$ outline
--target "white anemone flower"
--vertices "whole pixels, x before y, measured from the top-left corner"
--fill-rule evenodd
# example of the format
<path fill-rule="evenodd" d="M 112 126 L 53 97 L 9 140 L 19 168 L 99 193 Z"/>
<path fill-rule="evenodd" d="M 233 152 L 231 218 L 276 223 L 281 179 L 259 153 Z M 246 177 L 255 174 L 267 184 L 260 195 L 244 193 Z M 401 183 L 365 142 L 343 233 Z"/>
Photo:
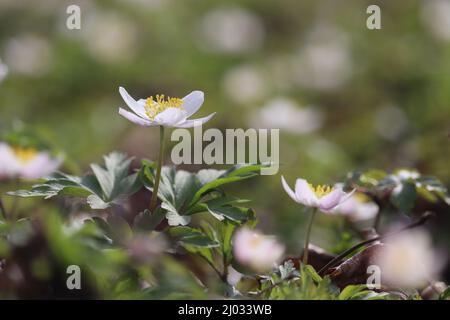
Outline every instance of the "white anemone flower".
<path fill-rule="evenodd" d="M 165 100 L 164 95 L 157 95 L 155 100 L 152 96 L 146 99 L 141 99 L 137 101 L 131 97 L 123 87 L 119 87 L 119 91 L 126 104 L 133 112 L 120 108 L 119 114 L 131 121 L 139 125 L 147 127 L 155 126 L 184 128 L 188 128 L 200 125 L 207 122 L 213 117 L 215 112 L 206 117 L 195 119 L 187 119 L 199 110 L 204 101 L 204 93 L 200 91 L 193 91 L 182 99 L 169 97 Z"/>
<path fill-rule="evenodd" d="M 31 179 L 38 179 L 51 173 L 59 167 L 61 163 L 61 159 L 52 157 L 48 151 L 39 151 L 33 148 L 13 147 L 6 143 L 0 142 L 0 179 L 10 179 L 14 178 Z"/>
<path fill-rule="evenodd" d="M 412 230 L 398 235 L 388 240 L 383 249 L 375 257 L 374 263 L 379 266 L 381 271 L 382 282 L 394 287 L 405 288 L 417 288 L 425 285 L 439 275 L 440 270 L 444 264 L 443 258 L 436 254 L 432 246 L 432 242 L 428 233 L 423 230 Z"/>
<path fill-rule="evenodd" d="M 277 241 L 274 237 L 264 235 L 259 232 L 244 227 L 238 230 L 235 235 L 233 241 L 234 254 L 239 263 L 248 266 L 256 271 L 261 272 L 267 271 L 274 267 L 281 259 L 284 252 L 284 246 Z"/>
<path fill-rule="evenodd" d="M 371 201 L 367 196 L 362 193 L 357 193 L 352 196 L 346 201 L 340 205 L 333 211 L 337 213 L 346 217 L 352 221 L 363 221 L 370 220 L 376 217 L 379 211 L 379 206 L 375 203 Z"/>
<path fill-rule="evenodd" d="M 344 192 L 342 188 L 319 185 L 315 187 L 310 184 L 304 179 L 296 179 L 295 190 L 293 192 L 282 175 L 282 183 L 283 187 L 289 196 L 296 202 L 303 205 L 315 208 L 317 208 L 326 213 L 330 213 L 334 209 L 347 200 L 354 192 L 354 190 L 349 193 Z"/>

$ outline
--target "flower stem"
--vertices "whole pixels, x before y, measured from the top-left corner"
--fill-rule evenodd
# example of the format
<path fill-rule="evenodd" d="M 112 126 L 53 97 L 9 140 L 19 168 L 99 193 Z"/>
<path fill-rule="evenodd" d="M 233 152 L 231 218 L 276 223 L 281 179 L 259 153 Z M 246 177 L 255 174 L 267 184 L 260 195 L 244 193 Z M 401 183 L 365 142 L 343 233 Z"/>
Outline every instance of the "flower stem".
<path fill-rule="evenodd" d="M 164 127 L 160 125 L 160 144 L 159 155 L 158 159 L 156 175 L 154 185 L 152 196 L 151 198 L 149 210 L 153 213 L 156 207 L 157 203 L 157 198 L 160 180 L 161 176 L 161 172 L 163 163 L 164 149 Z"/>
<path fill-rule="evenodd" d="M 6 219 L 7 219 L 7 215 L 8 216 L 4 206 L 1 197 L 0 200 L 0 210 L 3 218 Z"/>
<path fill-rule="evenodd" d="M 317 208 L 313 208 L 311 213 L 309 223 L 308 225 L 306 234 L 304 251 L 303 258 L 303 264 L 305 264 L 306 265 L 308 261 L 308 257 L 309 245 L 311 231 L 314 220 L 317 210 Z"/>

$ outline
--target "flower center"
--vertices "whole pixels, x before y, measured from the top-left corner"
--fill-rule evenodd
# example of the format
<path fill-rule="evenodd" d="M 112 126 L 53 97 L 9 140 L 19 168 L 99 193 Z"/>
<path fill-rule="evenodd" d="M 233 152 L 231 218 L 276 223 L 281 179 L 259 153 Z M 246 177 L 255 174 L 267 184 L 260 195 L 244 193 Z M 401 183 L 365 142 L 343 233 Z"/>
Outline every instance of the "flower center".
<path fill-rule="evenodd" d="M 314 192 L 318 198 L 322 197 L 330 193 L 334 190 L 334 188 L 326 185 L 319 185 L 315 187 L 314 186 L 310 184 L 310 187 Z"/>
<path fill-rule="evenodd" d="M 254 234 L 251 239 L 250 238 L 249 244 L 252 249 L 255 249 L 259 247 L 262 241 L 261 236 Z"/>
<path fill-rule="evenodd" d="M 146 113 L 149 118 L 153 120 L 156 116 L 157 115 L 162 112 L 169 108 L 175 108 L 182 109 L 182 103 L 183 105 L 182 99 L 178 98 L 174 98 L 168 97 L 165 99 L 164 95 L 156 95 L 156 102 L 151 95 L 147 100 L 146 98 L 146 103 L 145 107 Z"/>
<path fill-rule="evenodd" d="M 36 157 L 36 156 L 38 152 L 36 149 L 32 148 L 25 148 L 19 147 L 15 147 L 14 146 L 13 151 L 19 160 L 24 163 L 29 161 Z"/>

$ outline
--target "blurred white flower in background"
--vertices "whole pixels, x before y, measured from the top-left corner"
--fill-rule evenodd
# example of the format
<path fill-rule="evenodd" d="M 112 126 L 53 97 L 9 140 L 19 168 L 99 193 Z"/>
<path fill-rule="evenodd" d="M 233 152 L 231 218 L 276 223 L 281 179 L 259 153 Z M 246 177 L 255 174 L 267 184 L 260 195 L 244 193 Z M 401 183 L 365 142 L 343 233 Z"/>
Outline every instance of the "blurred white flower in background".
<path fill-rule="evenodd" d="M 197 41 L 198 45 L 202 50 L 215 52 L 236 54 L 241 53 L 254 52 L 261 48 L 264 42 L 265 36 L 265 30 L 261 19 L 253 13 L 247 10 L 237 7 L 231 7 L 227 8 L 219 8 L 208 12 L 201 20 L 197 28 Z"/>
<path fill-rule="evenodd" d="M 444 262 L 433 250 L 432 241 L 428 234 L 423 230 L 411 230 L 387 239 L 386 244 L 382 250 L 375 256 L 375 264 L 380 266 L 382 282 L 390 286 L 402 288 L 417 288 L 425 285 L 439 275 Z"/>
<path fill-rule="evenodd" d="M 321 127 L 323 120 L 322 114 L 318 110 L 311 107 L 300 108 L 296 102 L 290 99 L 282 97 L 278 97 L 269 101 L 259 110 L 257 116 L 253 116 L 252 125 L 256 127 L 267 128 L 269 129 L 276 128 L 297 134 L 304 134 L 313 132 Z"/>
<path fill-rule="evenodd" d="M 251 268 L 258 272 L 262 272 L 267 271 L 276 266 L 276 265 L 281 259 L 284 252 L 284 246 L 277 241 L 274 237 L 264 235 L 259 232 L 244 227 L 237 231 L 233 239 L 234 254 L 238 262 Z"/>
<path fill-rule="evenodd" d="M 225 93 L 233 102 L 241 104 L 249 104 L 264 98 L 269 86 L 264 72 L 260 69 L 251 65 L 242 65 L 230 69 L 224 76 L 222 85 Z"/>
<path fill-rule="evenodd" d="M 346 34 L 339 32 L 334 28 L 319 26 L 311 32 L 306 41 L 304 46 L 300 49 L 297 55 L 292 60 L 292 73 L 293 81 L 302 87 L 311 89 L 322 90 L 332 90 L 337 88 L 346 82 L 351 73 L 352 67 L 351 58 Z"/>
<path fill-rule="evenodd" d="M 407 127 L 408 123 L 406 116 L 403 110 L 398 107 L 394 106 L 386 106 L 381 108 L 376 112 L 374 122 L 375 129 L 378 134 L 382 137 L 388 140 L 395 140 L 399 138 L 405 131 Z"/>
<path fill-rule="evenodd" d="M 362 193 L 355 193 L 354 195 L 337 207 L 334 211 L 335 213 L 340 214 L 346 217 L 352 221 L 359 221 L 370 220 L 376 217 L 379 211 L 378 205 L 371 201 L 367 196 Z"/>
<path fill-rule="evenodd" d="M 85 21 L 81 30 L 81 36 L 84 40 L 91 55 L 101 62 L 112 63 L 122 62 L 132 59 L 136 52 L 138 45 L 138 35 L 137 30 L 134 24 L 115 12 L 108 12 L 92 9 L 86 15 Z"/>
<path fill-rule="evenodd" d="M 25 34 L 12 38 L 7 42 L 5 50 L 5 61 L 9 67 L 11 72 L 35 76 L 39 76 L 45 74 L 50 68 L 53 56 L 53 52 L 50 43 L 44 38 L 31 34 Z"/>
<path fill-rule="evenodd" d="M 0 0 L 0 9 L 24 9 L 31 10 L 42 13 L 54 13 L 62 1 L 60 0 L 32 0 L 32 7 L 30 4 L 30 0 Z M 76 0 L 79 1 L 81 0 Z"/>
<path fill-rule="evenodd" d="M 9 70 L 7 65 L 2 63 L 2 61 L 0 58 L 0 83 L 5 79 L 8 74 Z"/>
<path fill-rule="evenodd" d="M 450 1 L 446 0 L 423 0 L 422 3 L 422 17 L 431 34 L 438 39 L 445 41 L 450 40 Z"/>
<path fill-rule="evenodd" d="M 151 9 L 159 9 L 168 4 L 172 1 L 170 0 L 121 0 L 124 4 L 129 5 L 134 5 L 142 8 Z"/>
<path fill-rule="evenodd" d="M 52 157 L 49 151 L 40 151 L 33 148 L 13 147 L 6 143 L 0 141 L 0 179 L 11 179 L 15 178 L 32 179 L 37 179 L 49 174 L 56 170 L 60 165 L 63 159 Z"/>

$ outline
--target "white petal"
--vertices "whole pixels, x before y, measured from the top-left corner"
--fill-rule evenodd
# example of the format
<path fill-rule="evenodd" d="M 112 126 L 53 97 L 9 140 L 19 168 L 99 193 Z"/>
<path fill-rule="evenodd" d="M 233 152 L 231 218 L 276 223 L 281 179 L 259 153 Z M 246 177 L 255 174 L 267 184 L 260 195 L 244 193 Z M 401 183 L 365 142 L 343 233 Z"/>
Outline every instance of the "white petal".
<path fill-rule="evenodd" d="M 124 109 L 120 108 L 119 110 L 119 114 L 131 121 L 139 125 L 148 127 L 157 125 L 156 123 L 150 120 L 147 120 L 140 117 L 135 114 L 128 111 Z"/>
<path fill-rule="evenodd" d="M 186 118 L 186 111 L 176 108 L 169 108 L 155 116 L 155 122 L 156 122 L 160 125 L 168 127 L 175 127 L 180 123 L 185 122 Z"/>
<path fill-rule="evenodd" d="M 20 174 L 21 177 L 27 179 L 37 179 L 47 175 L 53 172 L 58 168 L 61 163 L 61 159 L 56 159 L 52 158 L 48 152 L 40 152 L 32 159 L 24 164 L 22 170 Z"/>
<path fill-rule="evenodd" d="M 283 187 L 286 192 L 294 201 L 299 202 L 294 192 L 289 186 L 284 178 L 284 176 L 281 177 L 282 185 Z"/>
<path fill-rule="evenodd" d="M 8 144 L 4 143 L 0 143 L 0 179 L 5 178 L 10 178 L 15 176 L 19 173 L 20 167 L 20 162 L 17 158 L 12 149 Z"/>
<path fill-rule="evenodd" d="M 201 125 L 202 125 L 210 120 L 216 113 L 213 113 L 208 116 L 202 118 L 194 119 L 187 120 L 177 125 L 176 126 L 176 127 L 181 128 L 188 128 L 195 127 Z"/>
<path fill-rule="evenodd" d="M 141 99 L 138 101 L 134 100 L 123 87 L 119 87 L 119 92 L 123 99 L 126 103 L 130 109 L 131 109 L 138 115 L 146 119 L 148 118 L 145 112 L 145 99 Z"/>
<path fill-rule="evenodd" d="M 319 204 L 319 208 L 324 211 L 330 211 L 340 204 L 343 197 L 347 195 L 346 194 L 342 189 L 339 188 L 334 190 L 328 194 L 322 197 L 318 200 Z"/>
<path fill-rule="evenodd" d="M 297 179 L 296 182 L 295 189 L 295 193 L 297 198 L 300 202 L 301 203 L 308 206 L 317 206 L 318 202 L 317 196 L 308 183 L 305 179 Z"/>
<path fill-rule="evenodd" d="M 183 107 L 186 111 L 187 113 L 187 117 L 189 117 L 198 111 L 198 110 L 202 105 L 204 101 L 204 93 L 201 91 L 193 91 L 182 99 L 183 103 Z"/>

